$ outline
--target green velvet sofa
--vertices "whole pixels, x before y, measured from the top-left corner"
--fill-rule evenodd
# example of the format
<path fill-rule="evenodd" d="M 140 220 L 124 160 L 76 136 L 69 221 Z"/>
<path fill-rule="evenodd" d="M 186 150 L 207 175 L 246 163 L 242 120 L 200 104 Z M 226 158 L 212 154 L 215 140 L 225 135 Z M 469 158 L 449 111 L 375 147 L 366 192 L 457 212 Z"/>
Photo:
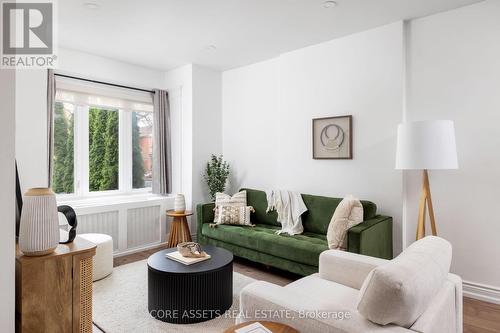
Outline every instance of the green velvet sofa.
<path fill-rule="evenodd" d="M 262 191 L 250 189 L 241 189 L 247 191 L 247 204 L 254 207 L 255 211 L 252 215 L 251 220 L 257 226 L 253 227 L 226 225 L 219 225 L 213 228 L 208 225 L 214 221 L 214 203 L 202 204 L 197 205 L 197 239 L 200 244 L 210 244 L 227 249 L 237 256 L 305 276 L 318 271 L 320 253 L 328 249 L 326 234 L 332 216 L 337 206 L 342 199 L 302 194 L 303 201 L 309 210 L 302 215 L 304 231 L 301 235 L 290 236 L 283 234 L 276 236 L 275 232 L 280 229 L 280 225 L 277 221 L 277 212 L 266 213 L 267 204 L 266 193 Z M 364 222 L 349 229 L 347 239 L 347 251 L 387 259 L 392 259 L 392 218 L 388 216 L 377 215 L 375 203 L 367 201 L 361 201 L 364 209 Z"/>

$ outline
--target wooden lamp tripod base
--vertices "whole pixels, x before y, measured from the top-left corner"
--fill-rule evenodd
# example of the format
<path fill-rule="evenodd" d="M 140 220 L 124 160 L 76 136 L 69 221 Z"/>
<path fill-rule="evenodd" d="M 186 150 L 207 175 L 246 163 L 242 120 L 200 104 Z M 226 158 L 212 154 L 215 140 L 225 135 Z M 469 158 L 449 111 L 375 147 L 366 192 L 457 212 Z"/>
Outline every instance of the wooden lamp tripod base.
<path fill-rule="evenodd" d="M 429 181 L 428 172 L 425 168 L 423 171 L 423 181 L 420 199 L 419 208 L 418 222 L 416 234 L 416 241 L 424 237 L 425 237 L 425 229 L 426 209 L 428 206 L 432 235 L 436 236 L 437 234 L 434 213 L 432 202 Z"/>

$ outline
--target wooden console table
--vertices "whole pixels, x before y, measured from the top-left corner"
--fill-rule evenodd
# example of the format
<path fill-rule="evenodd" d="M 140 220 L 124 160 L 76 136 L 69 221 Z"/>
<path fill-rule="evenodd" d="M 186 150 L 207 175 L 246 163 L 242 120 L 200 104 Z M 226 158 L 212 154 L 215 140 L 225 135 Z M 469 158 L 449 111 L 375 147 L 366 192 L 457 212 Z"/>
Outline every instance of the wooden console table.
<path fill-rule="evenodd" d="M 92 275 L 93 265 L 92 260 L 96 250 L 96 245 L 78 237 L 77 236 L 72 244 L 59 244 L 54 253 L 48 255 L 36 257 L 24 256 L 16 245 L 16 332 L 28 333 L 32 332 L 69 333 L 92 333 Z"/>

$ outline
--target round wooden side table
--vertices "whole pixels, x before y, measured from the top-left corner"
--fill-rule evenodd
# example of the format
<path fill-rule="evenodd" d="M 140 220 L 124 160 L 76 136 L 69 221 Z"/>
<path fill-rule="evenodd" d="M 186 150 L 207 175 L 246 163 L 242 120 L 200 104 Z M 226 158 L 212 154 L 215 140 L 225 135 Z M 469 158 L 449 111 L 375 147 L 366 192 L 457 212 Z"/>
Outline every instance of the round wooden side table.
<path fill-rule="evenodd" d="M 177 247 L 178 244 L 184 242 L 191 242 L 192 240 L 186 217 L 194 214 L 190 211 L 186 211 L 182 213 L 177 212 L 170 210 L 166 212 L 167 216 L 172 217 L 173 219 L 171 224 L 170 229 L 168 240 L 168 247 Z"/>
<path fill-rule="evenodd" d="M 287 325 L 280 323 L 276 322 L 264 321 L 248 321 L 250 322 L 245 322 L 231 327 L 225 330 L 224 333 L 233 333 L 238 329 L 244 327 L 253 323 L 258 322 L 268 329 L 272 331 L 274 333 L 299 333 L 299 331 Z"/>

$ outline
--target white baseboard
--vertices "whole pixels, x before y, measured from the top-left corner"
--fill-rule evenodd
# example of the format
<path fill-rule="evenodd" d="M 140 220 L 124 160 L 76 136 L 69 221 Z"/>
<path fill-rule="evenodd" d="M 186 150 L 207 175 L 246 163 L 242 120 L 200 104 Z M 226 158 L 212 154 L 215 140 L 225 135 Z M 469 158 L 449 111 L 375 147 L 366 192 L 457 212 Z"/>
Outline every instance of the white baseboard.
<path fill-rule="evenodd" d="M 134 248 L 119 252 L 115 252 L 113 253 L 113 257 L 119 257 L 147 250 L 159 247 L 166 244 L 167 243 L 152 243 L 154 244 L 150 244 L 143 246 Z"/>
<path fill-rule="evenodd" d="M 472 282 L 468 281 L 463 281 L 463 293 L 465 297 L 468 297 L 491 303 L 500 304 L 500 289 L 496 287 L 491 286 Z"/>

